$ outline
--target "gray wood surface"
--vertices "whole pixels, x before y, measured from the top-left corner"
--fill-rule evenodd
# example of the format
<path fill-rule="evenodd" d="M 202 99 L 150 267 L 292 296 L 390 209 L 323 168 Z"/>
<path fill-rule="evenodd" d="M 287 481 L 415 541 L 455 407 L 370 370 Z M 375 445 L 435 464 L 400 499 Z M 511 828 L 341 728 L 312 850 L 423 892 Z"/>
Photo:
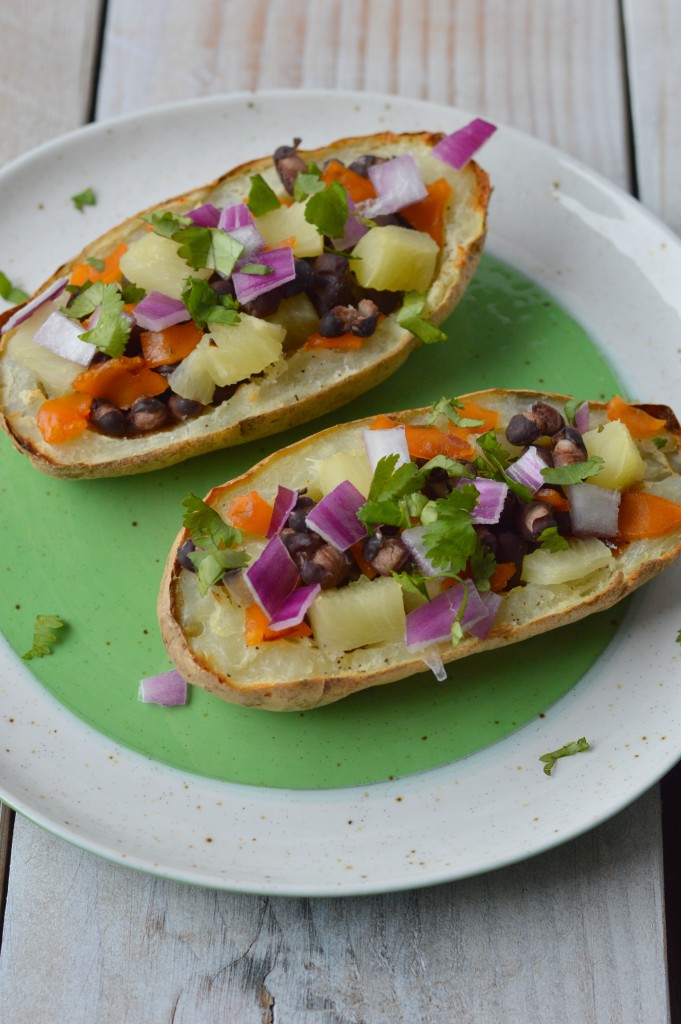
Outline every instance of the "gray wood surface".
<path fill-rule="evenodd" d="M 410 893 L 349 900 L 288 900 L 215 893 L 136 874 L 67 845 L 17 816 L 9 864 L 8 894 L 0 960 L 0 1020 L 115 1024 L 215 1022 L 309 1024 L 456 1021 L 465 1024 L 531 1024 L 548 1021 L 664 1024 L 668 1017 L 665 964 L 659 797 L 655 789 L 610 822 L 567 845 L 515 867 L 446 886 Z M 678 54 L 679 14 L 673 0 L 623 4 L 627 66 L 616 0 L 456 0 L 411 4 L 388 0 L 250 0 L 195 0 L 190 9 L 178 0 L 109 0 L 96 97 L 96 116 L 107 117 L 164 102 L 230 90 L 281 87 L 344 87 L 398 93 L 455 104 L 531 132 L 577 156 L 623 187 L 630 187 L 627 74 L 634 118 L 633 140 L 641 198 L 678 227 L 681 223 Z M 31 6 L 3 4 L 0 10 L 0 101 L 4 111 L 0 163 L 86 120 L 95 85 L 99 4 L 82 0 L 63 8 L 40 0 Z M 6 811 L 0 833 L 8 835 Z"/>

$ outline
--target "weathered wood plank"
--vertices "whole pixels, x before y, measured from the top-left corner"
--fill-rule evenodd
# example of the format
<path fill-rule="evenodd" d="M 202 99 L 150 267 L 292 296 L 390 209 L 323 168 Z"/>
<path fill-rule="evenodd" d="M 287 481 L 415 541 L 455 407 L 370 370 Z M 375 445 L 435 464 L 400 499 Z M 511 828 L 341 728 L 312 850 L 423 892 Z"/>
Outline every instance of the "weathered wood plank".
<path fill-rule="evenodd" d="M 51 138 L 77 127 L 87 119 L 92 93 L 92 74 L 96 62 L 100 15 L 103 0 L 74 0 L 65 8 L 48 0 L 30 4 L 0 4 L 0 108 L 3 112 L 0 140 L 0 165 Z"/>

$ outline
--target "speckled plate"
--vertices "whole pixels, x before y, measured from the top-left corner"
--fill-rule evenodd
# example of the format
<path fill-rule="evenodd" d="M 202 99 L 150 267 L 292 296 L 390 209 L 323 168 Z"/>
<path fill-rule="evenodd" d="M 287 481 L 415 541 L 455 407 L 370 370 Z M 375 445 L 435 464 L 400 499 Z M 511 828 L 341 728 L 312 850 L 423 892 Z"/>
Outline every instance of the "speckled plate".
<path fill-rule="evenodd" d="M 183 763 L 126 740 L 136 716 L 155 712 L 169 736 L 186 728 L 185 709 L 166 711 L 110 701 L 123 724 L 119 730 L 92 727 L 79 701 L 82 679 L 62 680 L 54 695 L 37 680 L 51 670 L 35 662 L 35 677 L 7 643 L 0 645 L 0 795 L 18 810 L 65 839 L 122 863 L 184 881 L 239 891 L 310 895 L 367 893 L 426 885 L 492 869 L 549 848 L 605 820 L 659 779 L 681 754 L 681 701 L 678 695 L 679 570 L 672 570 L 630 601 L 615 636 L 577 680 L 568 674 L 540 714 L 526 713 L 521 727 L 457 760 L 418 758 L 396 781 L 376 782 L 385 768 L 358 771 L 367 784 L 333 784 L 332 764 L 304 772 L 260 785 L 244 784 L 234 770 L 229 781 L 187 757 Z M 279 93 L 208 98 L 90 127 L 41 148 L 0 172 L 4 271 L 18 283 L 33 286 L 94 236 L 145 205 L 182 191 L 303 132 L 310 147 L 340 136 L 386 130 L 453 130 L 468 119 L 463 112 L 416 101 L 360 94 Z M 574 160 L 504 127 L 486 145 L 483 162 L 495 183 L 487 251 L 544 289 L 595 340 L 594 390 L 617 378 L 632 396 L 674 404 L 678 395 L 681 247 L 675 238 L 636 203 Z M 26 535 L 43 545 L 45 577 L 22 573 L 22 562 L 8 557 L 2 596 L 9 608 L 16 587 L 36 602 L 55 589 L 61 551 L 45 539 L 39 491 L 20 470 L 15 491 L 4 482 L 3 499 L 26 507 Z M 556 676 L 567 670 L 558 652 L 587 641 L 586 625 L 542 648 L 532 643 L 511 649 L 506 663 L 518 680 L 544 674 L 540 656 Z M 545 386 L 569 391 L 574 372 L 592 378 L 586 349 L 573 350 L 574 334 L 567 326 L 550 338 L 556 353 L 547 362 Z M 499 341 L 487 339 L 487 359 L 506 371 L 525 362 L 516 327 L 526 321 L 520 297 L 519 310 L 507 323 L 498 309 Z M 104 565 L 124 599 L 126 582 L 137 578 L 121 559 L 96 557 L 102 539 L 87 532 L 81 570 L 100 594 Z M 544 776 L 538 756 L 586 734 L 592 750 L 558 763 L 551 778 Z M 111 615 L 109 645 L 123 655 L 132 647 L 127 618 Z M 75 625 L 62 650 L 85 643 L 81 674 L 102 672 L 73 615 Z M 98 205 L 76 215 L 68 197 L 91 184 L 97 190 Z M 158 500 L 173 470 L 148 476 L 147 503 Z M 380 703 L 352 706 L 355 719 L 366 710 L 364 742 L 378 748 L 366 725 Z M 69 541 L 79 534 L 79 503 L 73 500 L 68 525 Z M 374 393 L 377 408 L 399 392 L 391 385 Z M 526 375 L 495 381 L 506 386 L 530 386 Z M 198 720 L 206 708 L 197 700 L 189 712 Z M 74 496 L 92 484 L 64 484 Z M 598 622 L 587 640 L 598 651 Z M 610 619 L 601 621 L 605 640 L 614 630 Z M 64 605 L 75 599 L 64 585 Z M 390 687 L 381 698 L 388 713 Z M 289 740 L 297 720 L 288 717 Z M 61 611 L 61 606 L 22 611 Z M 151 635 L 151 619 L 139 631 Z M 476 660 L 466 670 L 474 678 Z"/>

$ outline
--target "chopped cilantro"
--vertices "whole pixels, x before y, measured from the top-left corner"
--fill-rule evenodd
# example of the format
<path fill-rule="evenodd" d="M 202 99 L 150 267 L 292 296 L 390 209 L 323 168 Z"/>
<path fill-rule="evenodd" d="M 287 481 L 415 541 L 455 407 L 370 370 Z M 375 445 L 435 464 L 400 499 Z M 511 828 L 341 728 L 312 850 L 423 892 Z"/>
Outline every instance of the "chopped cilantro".
<path fill-rule="evenodd" d="M 280 208 L 281 204 L 279 199 L 273 190 L 259 173 L 250 177 L 251 185 L 247 201 L 247 205 L 253 216 L 258 217 L 266 213 Z"/>
<path fill-rule="evenodd" d="M 305 204 L 305 220 L 317 227 L 321 234 L 333 239 L 342 238 L 349 212 L 347 191 L 339 182 L 334 181 L 325 189 L 312 195 Z"/>
<path fill-rule="evenodd" d="M 86 259 L 86 263 L 97 271 L 100 272 L 104 271 L 105 267 L 105 262 L 102 260 L 94 257 L 90 257 Z"/>
<path fill-rule="evenodd" d="M 321 181 L 320 176 L 321 172 L 317 173 L 310 171 L 307 173 L 299 173 L 295 179 L 293 196 L 296 201 L 302 202 L 309 196 L 325 190 L 325 184 Z"/>
<path fill-rule="evenodd" d="M 426 302 L 427 295 L 416 292 L 410 292 L 405 294 L 402 306 L 397 313 L 397 322 L 421 341 L 426 344 L 447 340 L 446 334 L 422 315 Z"/>
<path fill-rule="evenodd" d="M 105 284 L 99 281 L 73 298 L 69 306 L 60 310 L 71 318 L 80 320 L 94 312 L 100 306 L 100 313 L 96 326 L 78 336 L 83 340 L 92 344 L 113 358 L 120 356 L 124 351 L 131 329 L 131 320 L 123 313 L 124 300 L 115 284 Z"/>
<path fill-rule="evenodd" d="M 197 576 L 201 596 L 205 595 L 210 587 L 220 580 L 226 570 L 242 567 L 248 564 L 249 556 L 245 551 L 216 549 L 206 550 L 195 549 L 189 556 L 197 571 Z"/>
<path fill-rule="evenodd" d="M 482 593 L 490 590 L 490 580 L 496 568 L 496 559 L 493 553 L 482 544 L 478 543 L 477 549 L 473 552 L 469 559 L 468 565 L 478 592 Z"/>
<path fill-rule="evenodd" d="M 509 488 L 516 497 L 527 504 L 533 500 L 533 493 L 532 489 L 512 479 L 506 471 L 510 462 L 511 457 L 498 440 L 494 428 L 477 437 L 477 442 L 483 453 L 483 459 L 476 461 L 476 468 L 481 476 L 491 475 L 495 479 L 506 482 Z"/>
<path fill-rule="evenodd" d="M 182 504 L 187 510 L 183 518 L 183 523 L 197 547 L 189 556 L 195 566 L 201 594 L 205 594 L 210 586 L 219 580 L 226 570 L 248 565 L 249 557 L 246 551 L 233 549 L 233 545 L 240 543 L 242 538 L 240 531 L 223 520 L 221 516 L 191 491 L 183 500 Z"/>
<path fill-rule="evenodd" d="M 392 575 L 401 586 L 405 593 L 423 597 L 430 600 L 426 587 L 426 582 L 431 578 L 414 573 L 402 572 L 393 572 Z"/>
<path fill-rule="evenodd" d="M 455 399 L 449 399 L 442 397 L 434 406 L 431 414 L 428 420 L 429 424 L 434 423 L 440 415 L 444 415 L 448 419 L 456 426 L 467 429 L 476 427 L 484 424 L 484 420 L 466 418 L 461 416 L 457 410 L 463 408 L 463 405 Z"/>
<path fill-rule="evenodd" d="M 92 188 L 88 186 L 85 190 L 78 194 L 71 196 L 72 201 L 77 210 L 83 212 L 85 206 L 91 205 L 96 205 L 96 197 Z"/>
<path fill-rule="evenodd" d="M 230 275 L 238 259 L 243 252 L 244 246 L 222 229 L 192 226 L 183 228 L 173 234 L 171 239 L 178 243 L 178 255 L 194 269 L 208 268 L 218 271 L 226 277 Z"/>
<path fill-rule="evenodd" d="M 446 568 L 455 573 L 463 569 L 469 559 L 475 552 L 479 542 L 478 537 L 473 525 L 471 513 L 476 506 L 479 496 L 477 489 L 471 484 L 464 484 L 460 488 L 455 488 L 445 497 L 430 503 L 437 517 L 425 525 L 424 542 L 428 557 L 434 566 Z"/>
<path fill-rule="evenodd" d="M 583 399 L 574 398 L 565 403 L 564 412 L 564 417 L 567 423 L 574 423 L 574 420 L 577 409 L 583 404 Z"/>
<path fill-rule="evenodd" d="M 405 463 L 396 468 L 398 456 L 394 454 L 380 459 L 376 467 L 370 488 L 367 501 L 357 512 L 358 518 L 366 525 L 393 525 L 406 527 L 410 525 L 410 515 L 406 497 L 420 491 L 424 481 L 423 475 L 413 462 Z"/>
<path fill-rule="evenodd" d="M 59 616 L 38 614 L 35 620 L 33 642 L 33 647 L 22 656 L 24 660 L 30 660 L 35 657 L 42 657 L 52 653 L 51 645 L 57 640 L 57 631 L 63 628 L 65 623 Z"/>
<path fill-rule="evenodd" d="M 451 638 L 452 646 L 457 646 L 464 638 L 464 634 L 460 616 L 467 598 L 467 590 L 465 590 L 464 602 L 462 603 L 462 607 L 453 622 L 451 628 Z"/>
<path fill-rule="evenodd" d="M 599 456 L 591 455 L 584 461 L 557 467 L 547 467 L 540 471 L 547 484 L 568 485 L 575 484 L 595 475 L 601 470 L 604 460 Z"/>
<path fill-rule="evenodd" d="M 121 295 L 125 304 L 135 304 L 141 301 L 146 294 L 146 290 L 131 283 L 125 283 L 121 288 Z"/>
<path fill-rule="evenodd" d="M 665 447 L 667 443 L 667 438 L 659 436 L 652 438 L 652 443 L 657 449 L 661 449 Z"/>
<path fill-rule="evenodd" d="M 676 638 L 676 642 L 681 644 L 681 630 L 678 631 Z"/>
<path fill-rule="evenodd" d="M 264 264 L 256 263 L 248 263 L 238 268 L 239 273 L 250 274 L 256 276 L 269 276 L 275 272 L 274 268 Z"/>
<path fill-rule="evenodd" d="M 6 275 L 0 271 L 0 297 L 13 304 L 18 304 L 26 301 L 29 297 L 28 293 L 12 284 Z"/>
<path fill-rule="evenodd" d="M 539 760 L 544 762 L 544 774 L 550 776 L 556 760 L 563 757 L 572 755 L 589 750 L 590 746 L 584 737 L 566 744 L 557 750 L 540 756 Z"/>
<path fill-rule="evenodd" d="M 559 534 L 557 527 L 548 527 L 538 536 L 538 541 L 542 548 L 553 554 L 558 551 L 569 549 L 569 544 L 566 538 Z"/>
<path fill-rule="evenodd" d="M 167 238 L 172 238 L 173 235 L 184 228 L 192 226 L 194 222 L 188 216 L 177 214 L 172 211 L 165 210 L 163 211 L 153 211 L 141 215 L 141 219 L 150 224 L 155 233 Z"/>
<path fill-rule="evenodd" d="M 195 323 L 201 329 L 205 328 L 208 323 L 217 323 L 231 325 L 239 324 L 238 303 L 229 295 L 218 294 L 203 278 L 189 277 L 185 283 L 185 288 L 182 294 L 182 299 Z"/>

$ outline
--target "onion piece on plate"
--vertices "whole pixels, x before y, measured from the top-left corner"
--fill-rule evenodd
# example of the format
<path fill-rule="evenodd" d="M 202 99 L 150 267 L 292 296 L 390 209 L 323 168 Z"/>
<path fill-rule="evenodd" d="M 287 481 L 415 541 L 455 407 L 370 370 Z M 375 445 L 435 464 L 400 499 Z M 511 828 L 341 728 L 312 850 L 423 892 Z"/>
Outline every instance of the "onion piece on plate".
<path fill-rule="evenodd" d="M 139 685 L 139 700 L 144 703 L 153 703 L 167 707 L 185 705 L 187 701 L 188 691 L 188 684 L 177 671 L 173 670 L 155 676 L 143 678 Z"/>

